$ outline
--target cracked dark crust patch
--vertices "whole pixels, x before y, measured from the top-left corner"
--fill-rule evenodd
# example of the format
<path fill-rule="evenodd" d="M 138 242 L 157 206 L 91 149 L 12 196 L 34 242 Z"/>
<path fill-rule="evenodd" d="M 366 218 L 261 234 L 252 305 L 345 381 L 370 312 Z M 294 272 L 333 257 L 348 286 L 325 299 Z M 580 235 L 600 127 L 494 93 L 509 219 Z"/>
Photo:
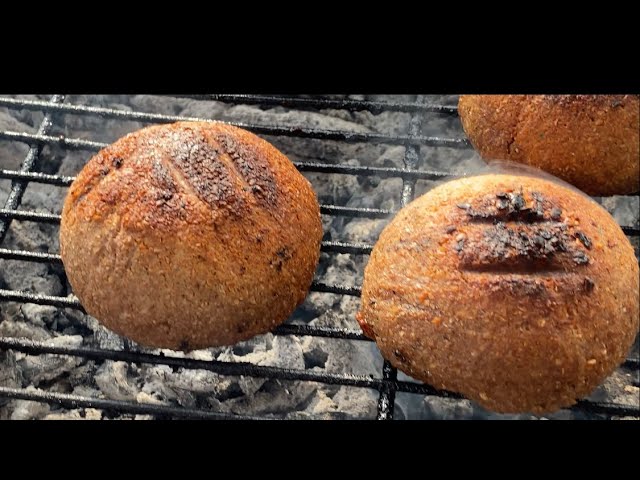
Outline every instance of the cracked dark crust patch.
<path fill-rule="evenodd" d="M 470 221 L 479 222 L 518 221 L 528 223 L 554 221 L 559 220 L 562 214 L 562 210 L 545 199 L 543 195 L 537 192 L 526 194 L 521 189 L 517 191 L 502 191 L 495 194 L 487 195 L 472 205 L 471 203 L 457 203 L 457 207 L 465 211 Z"/>
<path fill-rule="evenodd" d="M 467 225 L 488 224 L 485 228 L 468 228 L 466 233 L 457 235 L 451 242 L 452 248 L 458 255 L 460 269 L 464 271 L 493 273 L 538 274 L 558 271 L 571 273 L 576 267 L 588 265 L 591 260 L 586 251 L 591 249 L 592 241 L 581 231 L 571 232 L 566 222 L 562 220 L 562 208 L 546 198 L 539 192 L 525 192 L 521 189 L 513 191 L 501 191 L 470 202 L 459 203 L 455 206 L 464 212 Z"/>
<path fill-rule="evenodd" d="M 178 201 L 174 203 L 167 201 L 183 192 L 217 210 L 223 210 L 240 215 L 244 210 L 245 202 L 252 197 L 258 205 L 272 211 L 279 208 L 277 182 L 268 157 L 273 154 L 269 145 L 264 145 L 260 139 L 238 129 L 211 123 L 182 122 L 177 124 L 149 127 L 126 136 L 96 154 L 77 178 L 70 190 L 71 206 L 79 205 L 108 178 L 114 175 L 112 187 L 101 189 L 101 194 L 95 199 L 111 205 L 123 202 L 125 195 L 103 190 L 118 189 L 140 190 L 139 194 L 130 195 L 140 201 L 144 199 L 145 193 L 154 192 L 153 198 L 149 202 L 150 206 L 169 208 L 179 216 L 185 205 Z"/>
<path fill-rule="evenodd" d="M 263 153 L 258 150 L 255 145 L 245 141 L 241 141 L 238 136 L 222 130 L 218 130 L 210 133 L 229 159 L 229 163 L 243 181 L 248 191 L 257 199 L 258 203 L 266 207 L 275 208 L 277 204 L 278 193 L 275 178 L 271 172 L 271 168 Z"/>

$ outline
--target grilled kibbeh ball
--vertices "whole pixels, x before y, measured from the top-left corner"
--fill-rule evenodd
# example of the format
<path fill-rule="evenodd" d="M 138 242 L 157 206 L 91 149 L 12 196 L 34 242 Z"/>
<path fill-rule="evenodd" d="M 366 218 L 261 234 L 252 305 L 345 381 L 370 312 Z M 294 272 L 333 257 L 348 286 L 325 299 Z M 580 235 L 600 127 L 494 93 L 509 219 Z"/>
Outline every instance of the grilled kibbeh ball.
<path fill-rule="evenodd" d="M 493 411 L 507 413 L 525 412 L 546 413 L 571 405 L 597 387 L 625 358 L 637 333 L 639 321 L 639 270 L 632 246 L 612 217 L 596 203 L 574 190 L 545 179 L 517 175 L 493 174 L 455 180 L 437 187 L 402 209 L 381 234 L 365 271 L 361 309 L 357 317 L 365 334 L 374 339 L 385 357 L 400 370 L 435 387 L 457 392 Z"/>
<path fill-rule="evenodd" d="M 472 144 L 482 157 L 489 160 L 511 160 L 527 164 L 544 170 L 568 182 L 591 195 L 601 196 L 630 194 L 640 191 L 640 96 L 636 95 L 462 95 L 459 100 L 458 108 L 463 127 Z"/>
<path fill-rule="evenodd" d="M 64 205 L 60 235 L 62 257 L 70 283 L 85 308 L 106 327 L 145 346 L 185 350 L 232 344 L 268 331 L 284 321 L 305 298 L 318 262 L 322 230 L 318 201 L 311 186 L 288 159 L 271 144 L 242 129 L 221 124 L 201 122 L 184 122 L 149 127 L 125 136 L 93 157 L 73 182 Z"/>

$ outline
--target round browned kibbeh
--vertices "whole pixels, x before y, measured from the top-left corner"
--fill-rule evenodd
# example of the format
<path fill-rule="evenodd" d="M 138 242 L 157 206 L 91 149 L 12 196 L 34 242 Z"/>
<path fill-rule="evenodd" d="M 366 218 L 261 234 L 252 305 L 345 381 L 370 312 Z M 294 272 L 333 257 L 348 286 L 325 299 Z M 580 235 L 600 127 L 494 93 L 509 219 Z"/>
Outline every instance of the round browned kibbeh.
<path fill-rule="evenodd" d="M 602 196 L 631 194 L 640 191 L 640 96 L 636 95 L 462 95 L 459 100 L 458 110 L 464 129 L 472 144 L 482 157 L 488 160 L 509 160 L 524 163 L 544 170 L 564 180 L 591 195 Z"/>
<path fill-rule="evenodd" d="M 268 331 L 284 321 L 305 298 L 317 265 L 322 234 L 319 204 L 310 184 L 287 158 L 272 145 L 245 130 L 222 124 L 202 122 L 184 122 L 146 128 L 125 136 L 93 157 L 73 182 L 64 205 L 60 235 L 62 257 L 69 281 L 84 307 L 106 327 L 145 346 L 186 350 L 231 344 Z"/>
<path fill-rule="evenodd" d="M 625 358 L 637 333 L 639 321 L 639 270 L 632 246 L 612 217 L 592 200 L 578 192 L 547 179 L 508 174 L 491 174 L 455 180 L 437 187 L 402 209 L 379 237 L 366 268 L 358 321 L 367 335 L 375 339 L 384 356 L 400 370 L 435 387 L 459 393 L 493 411 L 505 413 L 529 412 L 546 413 L 571 405 L 594 390 Z"/>

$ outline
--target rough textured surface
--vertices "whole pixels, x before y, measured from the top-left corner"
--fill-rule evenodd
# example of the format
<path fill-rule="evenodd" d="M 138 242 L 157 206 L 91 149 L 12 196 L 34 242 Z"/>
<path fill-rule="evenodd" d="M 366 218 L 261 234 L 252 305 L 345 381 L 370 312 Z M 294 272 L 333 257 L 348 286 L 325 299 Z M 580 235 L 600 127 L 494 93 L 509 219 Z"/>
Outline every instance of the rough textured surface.
<path fill-rule="evenodd" d="M 591 195 L 619 195 L 640 192 L 640 97 L 636 95 L 462 95 L 459 101 L 459 111 L 464 129 L 474 146 L 484 158 L 518 161 L 540 168 L 565 180 Z"/>
<path fill-rule="evenodd" d="M 361 310 L 357 316 L 366 334 L 375 339 L 385 357 L 401 370 L 438 388 L 457 391 L 493 411 L 510 413 L 523 412 L 546 413 L 568 406 L 594 390 L 623 361 L 638 331 L 639 305 L 638 265 L 632 246 L 609 214 L 585 196 L 545 179 L 521 176 L 488 174 L 452 181 L 432 190 L 403 209 L 382 233 L 365 271 Z"/>
<path fill-rule="evenodd" d="M 69 280 L 86 310 L 115 332 L 146 346 L 188 350 L 231 344 L 268 331 L 285 320 L 305 298 L 317 265 L 322 234 L 319 207 L 311 186 L 286 157 L 267 142 L 246 131 L 227 125 L 195 122 L 149 127 L 126 136 L 94 156 L 72 184 L 63 210 L 60 234 L 61 253 Z"/>

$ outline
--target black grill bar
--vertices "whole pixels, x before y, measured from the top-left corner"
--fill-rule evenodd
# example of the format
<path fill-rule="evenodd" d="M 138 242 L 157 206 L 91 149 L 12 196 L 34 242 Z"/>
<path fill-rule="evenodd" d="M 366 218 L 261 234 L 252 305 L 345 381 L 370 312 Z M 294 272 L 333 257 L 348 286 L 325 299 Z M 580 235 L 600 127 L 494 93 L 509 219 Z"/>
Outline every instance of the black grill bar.
<path fill-rule="evenodd" d="M 0 259 L 18 260 L 45 263 L 52 263 L 61 264 L 62 260 L 59 254 L 27 251 L 0 248 Z M 329 253 L 338 253 L 359 254 L 366 255 L 371 253 L 373 246 L 366 244 L 358 244 L 324 241 L 321 246 L 321 251 Z"/>
<path fill-rule="evenodd" d="M 377 420 L 392 420 L 394 415 L 396 390 L 391 386 L 386 386 L 381 389 L 378 401 L 378 409 Z M 419 158 L 419 148 L 413 144 L 406 146 L 404 162 L 406 170 L 412 170 L 416 169 Z M 403 178 L 402 192 L 401 197 L 401 208 L 409 204 L 414 199 L 415 185 L 415 180 Z M 397 371 L 386 358 L 383 364 L 382 374 L 384 379 L 393 382 L 397 379 Z M 412 136 L 417 135 L 421 127 L 422 117 L 418 116 L 413 116 L 410 123 L 409 134 Z M 418 97 L 419 101 L 422 98 Z"/>
<path fill-rule="evenodd" d="M 408 113 L 430 112 L 451 115 L 457 114 L 457 106 L 447 105 L 413 103 L 405 102 L 387 102 L 345 99 L 311 98 L 286 97 L 262 95 L 214 94 L 206 95 L 171 95 L 172 97 L 211 101 L 217 101 L 225 103 L 237 103 L 249 105 L 282 106 L 289 108 L 318 110 L 323 109 L 330 109 L 354 111 L 368 111 L 374 114 L 378 114 L 387 111 L 394 111 Z"/>
<path fill-rule="evenodd" d="M 115 400 L 109 400 L 86 397 L 75 395 L 34 390 L 17 389 L 0 386 L 0 397 L 25 400 L 53 404 L 57 404 L 70 409 L 87 408 L 99 409 L 107 412 L 112 411 L 118 413 L 152 415 L 159 419 L 163 417 L 201 420 L 268 420 L 277 418 L 251 416 L 245 415 L 227 414 L 195 409 Z M 621 417 L 628 416 L 635 416 L 639 413 L 631 407 L 623 405 L 604 403 L 580 402 L 569 410 L 579 412 L 587 412 Z"/>
<path fill-rule="evenodd" d="M 411 171 L 395 168 L 372 167 L 360 166 L 347 166 L 318 163 L 304 162 L 291 162 L 297 167 L 299 171 L 305 172 L 328 173 L 364 176 L 377 176 L 383 178 L 410 178 L 428 180 L 436 180 L 453 176 L 444 172 L 430 171 Z M 61 186 L 65 187 L 71 185 L 75 177 L 53 175 L 34 172 L 22 172 L 11 170 L 0 170 L 0 178 L 25 180 L 33 182 Z"/>
<path fill-rule="evenodd" d="M 71 185 L 75 177 L 53 175 L 36 172 L 23 172 L 12 170 L 0 170 L 0 179 L 22 180 L 32 182 L 60 186 L 65 187 Z"/>
<path fill-rule="evenodd" d="M 383 178 L 402 178 L 413 179 L 436 180 L 450 177 L 454 175 L 446 172 L 410 170 L 395 168 L 335 165 L 316 162 L 291 162 L 297 167 L 299 171 L 306 172 L 342 174 L 364 176 L 377 176 Z M 0 178 L 26 180 L 41 183 L 62 186 L 69 186 L 76 177 L 69 177 L 38 173 L 39 172 L 24 172 L 9 170 L 0 170 Z M 59 137 L 48 137 L 53 141 L 44 143 L 60 142 Z M 4 133 L 8 132 L 0 132 L 0 136 Z M 34 143 L 39 143 L 34 140 Z"/>
<path fill-rule="evenodd" d="M 337 216 L 357 217 L 361 218 L 382 219 L 386 219 L 395 213 L 394 211 L 390 210 L 355 207 L 348 207 L 332 205 L 320 205 L 320 210 L 322 214 Z"/>
<path fill-rule="evenodd" d="M 109 360 L 160 365 L 165 365 L 177 368 L 198 369 L 207 370 L 223 375 L 242 375 L 261 378 L 265 377 L 283 380 L 299 380 L 374 389 L 378 388 L 381 384 L 381 380 L 362 375 L 330 373 L 322 373 L 306 370 L 285 368 L 273 366 L 256 365 L 243 362 L 226 362 L 214 360 L 208 361 L 139 352 L 88 348 L 89 347 L 67 347 L 55 346 L 41 342 L 11 338 L 5 339 L 0 337 L 0 349 L 9 349 L 33 355 L 48 354 L 54 354 L 74 356 L 99 361 Z M 434 391 L 429 386 L 428 391 Z M 419 387 L 422 385 L 414 384 Z"/>
<path fill-rule="evenodd" d="M 621 226 L 622 231 L 627 235 L 630 236 L 640 236 L 640 229 L 639 227 Z"/>
<path fill-rule="evenodd" d="M 382 219 L 388 218 L 396 212 L 388 210 L 354 207 L 346 207 L 334 205 L 320 205 L 320 210 L 322 214 L 328 215 L 354 217 L 359 218 Z M 11 218 L 19 220 L 49 223 L 57 224 L 61 222 L 61 216 L 57 214 L 44 213 L 31 211 L 17 210 L 0 209 L 0 218 Z"/>
<path fill-rule="evenodd" d="M 48 305 L 83 310 L 82 306 L 79 301 L 66 297 L 44 295 L 23 291 L 0 289 L 0 300 L 39 304 L 40 305 Z M 336 294 L 341 295 L 360 296 L 361 291 L 361 287 L 357 286 L 335 285 L 329 285 L 318 281 L 314 281 L 311 286 L 311 291 Z"/>
<path fill-rule="evenodd" d="M 16 250 L 0 248 L 0 259 L 27 261 L 42 263 L 48 263 L 61 264 L 62 262 L 60 255 L 56 254 Z"/>
<path fill-rule="evenodd" d="M 80 150 L 97 151 L 109 145 L 102 142 L 98 142 L 81 139 L 68 138 L 63 135 L 57 136 L 44 135 L 21 132 L 5 131 L 0 131 L 0 140 L 5 140 L 25 143 L 32 145 L 54 145 L 71 150 Z"/>
<path fill-rule="evenodd" d="M 300 171 L 305 171 L 325 173 L 348 174 L 363 176 L 377 176 L 383 178 L 394 178 L 430 180 L 438 180 L 455 176 L 456 174 L 431 170 L 412 170 L 395 168 L 356 166 L 335 165 L 312 162 L 305 163 L 297 162 L 293 162 Z"/>
<path fill-rule="evenodd" d="M 380 390 L 387 388 L 408 393 L 437 396 L 455 399 L 464 398 L 457 393 L 438 390 L 425 384 L 367 377 L 362 375 L 319 373 L 302 370 L 268 366 L 261 366 L 240 362 L 207 361 L 140 352 L 99 349 L 84 347 L 67 347 L 51 345 L 43 342 L 12 338 L 0 338 L 0 350 L 12 350 L 31 355 L 52 354 L 74 356 L 96 361 L 112 360 L 138 364 L 142 363 L 158 365 L 165 365 L 177 368 L 208 370 L 221 375 L 243 375 L 262 378 L 266 377 L 289 381 L 298 380 Z M 638 409 L 624 405 L 582 400 L 574 409 L 612 415 L 638 415 Z M 15 390 L 14 393 L 28 393 L 23 390 Z M 135 413 L 151 413 L 143 410 Z M 113 408 L 97 406 L 93 408 Z M 124 402 L 133 405 L 140 405 L 130 402 Z M 5 392 L 0 389 L 0 396 Z"/>
<path fill-rule="evenodd" d="M 337 242 L 338 241 L 324 241 L 322 243 L 321 250 L 324 252 L 358 254 L 368 255 L 372 252 L 373 246 L 369 244 Z"/>
<path fill-rule="evenodd" d="M 39 222 L 55 224 L 59 224 L 62 216 L 54 214 L 20 210 L 16 210 L 0 209 L 0 219 L 5 218 L 11 218 L 17 220 Z"/>
<path fill-rule="evenodd" d="M 0 289 L 0 300 L 24 303 L 31 303 L 41 305 L 45 305 L 76 309 L 84 312 L 84 309 L 78 300 L 72 298 L 37 294 L 29 292 L 12 290 Z"/>
<path fill-rule="evenodd" d="M 334 140 L 352 143 L 380 143 L 397 145 L 418 144 L 433 146 L 456 148 L 466 148 L 470 145 L 465 138 L 454 139 L 437 137 L 400 135 L 390 135 L 379 133 L 367 133 L 333 130 L 327 130 L 310 128 L 253 124 L 238 122 L 218 122 L 237 126 L 259 134 L 328 140 Z M 67 104 L 62 105 L 47 101 L 33 100 L 19 100 L 0 96 L 0 106 L 37 111 L 62 113 L 66 114 L 99 116 L 104 118 L 157 123 L 171 123 L 179 121 L 200 121 L 213 122 L 213 119 L 121 110 L 109 108 Z"/>
<path fill-rule="evenodd" d="M 343 295 L 356 296 L 360 296 L 361 292 L 361 287 L 357 286 L 333 285 L 328 285 L 321 282 L 314 281 L 311 286 L 311 290 L 318 292 L 331 293 Z"/>
<path fill-rule="evenodd" d="M 372 341 L 358 331 L 338 328 L 320 327 L 314 327 L 306 325 L 290 324 L 286 324 L 275 328 L 272 332 L 277 335 L 287 335 L 310 336 L 341 339 L 367 341 Z M 0 300 L 7 301 L 13 301 L 23 303 L 31 303 L 43 305 L 55 306 L 63 308 L 71 308 L 86 313 L 79 300 L 67 297 L 51 296 L 36 294 L 29 292 L 8 290 L 0 289 Z"/>
<path fill-rule="evenodd" d="M 4 209 L 16 209 L 21 202 L 23 194 L 27 186 L 28 182 L 23 180 L 13 180 L 12 187 L 4 205 Z M 42 148 L 41 145 L 31 147 L 21 165 L 20 172 L 28 172 L 34 169 Z M 51 115 L 46 113 L 37 131 L 37 135 L 43 135 L 47 133 L 52 126 Z M 0 218 L 0 244 L 2 244 L 7 233 L 12 220 L 11 218 Z M 60 95 L 52 95 L 50 103 L 55 104 L 64 101 L 64 96 Z"/>
<path fill-rule="evenodd" d="M 270 417 L 258 417 L 254 416 L 219 413 L 205 410 L 160 405 L 148 403 L 140 403 L 116 400 L 109 400 L 38 390 L 17 389 L 0 386 L 0 397 L 25 400 L 53 404 L 57 404 L 70 409 L 87 408 L 99 409 L 107 412 L 112 411 L 119 413 L 153 415 L 157 417 L 163 417 L 202 420 L 268 420 Z"/>
<path fill-rule="evenodd" d="M 292 324 L 285 324 L 275 328 L 272 332 L 277 335 L 313 336 L 326 338 L 330 338 L 365 341 L 371 342 L 372 340 L 365 336 L 360 331 L 339 328 L 319 327 L 314 327 L 306 325 Z"/>
<path fill-rule="evenodd" d="M 630 416 L 636 417 L 640 416 L 640 408 L 621 404 L 615 404 L 603 402 L 593 402 L 585 400 L 580 400 L 568 410 L 582 413 L 586 412 L 598 414 L 604 414 L 610 417 L 613 416 L 621 417 Z"/>

